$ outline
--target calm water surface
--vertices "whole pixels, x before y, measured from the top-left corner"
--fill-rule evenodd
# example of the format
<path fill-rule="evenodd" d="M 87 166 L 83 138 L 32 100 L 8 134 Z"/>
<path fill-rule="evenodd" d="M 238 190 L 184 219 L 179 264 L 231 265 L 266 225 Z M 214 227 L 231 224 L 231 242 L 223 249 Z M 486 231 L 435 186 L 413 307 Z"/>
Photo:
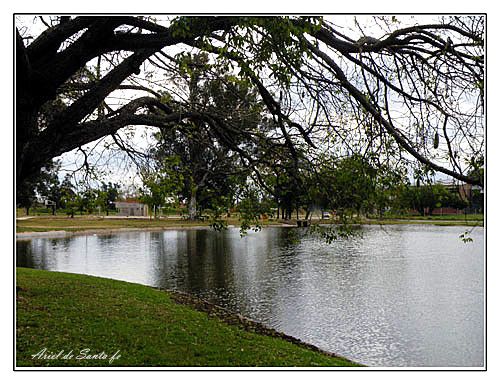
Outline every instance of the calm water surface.
<path fill-rule="evenodd" d="M 402 226 L 363 227 L 363 238 L 347 240 L 330 245 L 304 235 L 302 230 L 291 228 L 268 228 L 241 239 L 237 228 L 220 233 L 209 230 L 173 230 L 162 232 L 133 232 L 108 235 L 96 235 L 54 239 L 41 238 L 17 242 L 17 265 L 21 266 L 94 275 L 189 292 L 243 314 L 276 329 L 328 350 L 371 366 L 483 366 L 484 341 L 484 272 L 483 228 L 475 228 L 472 234 L 473 243 L 464 244 L 458 237 L 466 228 L 417 225 Z"/>

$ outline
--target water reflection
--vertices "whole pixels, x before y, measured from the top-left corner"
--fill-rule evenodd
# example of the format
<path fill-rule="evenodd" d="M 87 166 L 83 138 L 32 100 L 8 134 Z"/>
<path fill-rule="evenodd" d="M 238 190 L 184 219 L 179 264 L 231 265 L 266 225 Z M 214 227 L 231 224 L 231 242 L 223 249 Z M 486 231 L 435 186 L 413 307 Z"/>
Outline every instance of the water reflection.
<path fill-rule="evenodd" d="M 133 232 L 110 235 L 81 236 L 58 239 L 35 239 L 17 242 L 17 264 L 21 266 L 102 276 L 193 293 L 323 348 L 371 365 L 384 366 L 481 366 L 483 362 L 483 277 L 483 229 L 473 231 L 474 243 L 464 244 L 457 237 L 465 228 L 423 226 L 363 227 L 363 239 L 341 241 L 330 246 L 306 236 L 300 230 L 271 228 L 240 238 L 237 228 L 219 234 L 209 229 L 156 232 Z"/>

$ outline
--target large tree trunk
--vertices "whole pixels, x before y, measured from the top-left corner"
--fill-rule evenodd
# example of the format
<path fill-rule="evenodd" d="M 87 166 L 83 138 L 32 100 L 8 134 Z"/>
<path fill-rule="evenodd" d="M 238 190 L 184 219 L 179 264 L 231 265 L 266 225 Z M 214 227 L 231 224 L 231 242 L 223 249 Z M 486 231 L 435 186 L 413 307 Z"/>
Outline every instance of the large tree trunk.
<path fill-rule="evenodd" d="M 196 193 L 192 193 L 192 194 L 189 199 L 188 212 L 188 216 L 189 220 L 195 220 L 197 217 L 197 208 Z"/>
<path fill-rule="evenodd" d="M 187 188 L 189 191 L 189 195 L 187 196 L 188 202 L 188 219 L 191 220 L 195 220 L 197 217 L 197 195 L 198 187 L 199 187 L 195 182 L 192 177 L 188 177 L 186 181 L 187 181 Z"/>
<path fill-rule="evenodd" d="M 26 174 L 32 175 L 36 172 L 26 164 L 30 159 L 25 153 L 28 143 L 37 130 L 37 119 L 39 108 L 39 103 L 37 103 L 35 92 L 40 89 L 39 84 L 32 77 L 32 70 L 23 41 L 16 29 L 16 171 L 17 187 L 20 188 L 26 179 Z M 37 86 L 33 86 L 35 82 Z"/>

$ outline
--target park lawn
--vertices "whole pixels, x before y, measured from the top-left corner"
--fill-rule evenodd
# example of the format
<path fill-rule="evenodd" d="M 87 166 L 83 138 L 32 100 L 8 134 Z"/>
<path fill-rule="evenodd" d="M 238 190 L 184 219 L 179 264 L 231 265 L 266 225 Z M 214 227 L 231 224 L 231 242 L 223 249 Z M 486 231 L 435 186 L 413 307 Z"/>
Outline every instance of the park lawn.
<path fill-rule="evenodd" d="M 44 348 L 52 352 L 73 350 L 75 358 L 83 349 L 90 349 L 89 355 L 104 352 L 110 356 L 119 350 L 120 358 L 113 361 L 112 366 L 350 366 L 360 366 L 343 358 L 330 356 L 276 337 L 261 335 L 234 325 L 227 324 L 219 319 L 185 305 L 175 303 L 166 292 L 149 287 L 125 282 L 82 275 L 17 268 L 17 285 L 20 289 L 17 294 L 16 318 L 17 322 L 16 359 L 17 366 L 59 366 L 110 367 L 109 360 L 77 360 L 73 358 L 66 360 L 41 360 L 30 357 Z"/>
<path fill-rule="evenodd" d="M 111 219 L 94 216 L 76 216 L 72 218 L 61 216 L 43 216 L 41 217 L 34 217 L 23 220 L 16 220 L 16 232 L 20 233 L 27 232 L 66 231 L 106 230 L 119 229 L 146 229 L 177 228 L 203 226 L 210 226 L 211 220 L 197 221 L 192 221 L 181 219 L 152 219 L 146 218 L 142 219 L 136 218 L 132 219 L 122 218 L 113 218 Z M 242 222 L 236 217 L 224 219 L 228 225 L 239 226 Z M 262 226 L 276 225 L 280 225 L 280 221 L 268 220 L 261 220 Z"/>
<path fill-rule="evenodd" d="M 369 220 L 362 220 L 360 224 L 367 225 L 423 225 L 446 226 L 481 226 L 485 225 L 483 221 L 468 221 L 452 220 L 448 221 L 436 220 L 421 220 L 421 221 L 413 219 L 371 219 Z"/>
<path fill-rule="evenodd" d="M 199 226 L 209 226 L 210 220 L 200 221 L 191 221 L 179 219 L 108 219 L 92 216 L 86 216 L 71 218 L 63 216 L 46 216 L 44 217 L 34 217 L 29 219 L 16 221 L 16 232 L 21 233 L 25 232 L 72 231 L 127 229 L 138 229 L 185 228 Z M 367 219 L 362 219 L 356 223 L 365 224 L 430 224 L 448 226 L 466 226 L 472 224 L 483 224 L 483 215 L 451 215 L 449 216 L 436 216 L 428 217 L 408 216 Z M 263 226 L 280 225 L 287 222 L 279 220 L 264 220 L 260 222 Z M 232 217 L 226 220 L 228 225 L 240 226 L 240 222 L 237 217 Z M 313 221 L 319 223 L 334 223 L 331 220 Z"/>
<path fill-rule="evenodd" d="M 440 215 L 439 216 L 437 212 L 435 215 L 428 215 L 424 216 L 418 215 L 396 216 L 389 216 L 386 218 L 393 219 L 400 219 L 421 220 L 434 220 L 457 221 L 484 221 L 484 214 L 458 214 Z"/>
<path fill-rule="evenodd" d="M 365 224 L 386 225 L 409 224 L 427 224 L 439 226 L 484 226 L 484 214 L 472 214 L 468 215 L 460 214 L 455 215 L 443 215 L 423 216 L 403 215 L 385 216 L 381 218 L 377 217 L 369 218 L 370 219 L 363 218 L 359 223 Z"/>
<path fill-rule="evenodd" d="M 178 219 L 150 219 L 146 218 L 142 219 L 107 219 L 89 216 L 85 216 L 72 218 L 64 217 L 35 217 L 25 220 L 16 220 L 16 232 L 45 231 L 74 231 L 93 230 L 131 228 L 135 229 L 150 228 L 189 227 L 196 226 L 206 226 L 210 223 L 207 221 L 190 221 Z"/>

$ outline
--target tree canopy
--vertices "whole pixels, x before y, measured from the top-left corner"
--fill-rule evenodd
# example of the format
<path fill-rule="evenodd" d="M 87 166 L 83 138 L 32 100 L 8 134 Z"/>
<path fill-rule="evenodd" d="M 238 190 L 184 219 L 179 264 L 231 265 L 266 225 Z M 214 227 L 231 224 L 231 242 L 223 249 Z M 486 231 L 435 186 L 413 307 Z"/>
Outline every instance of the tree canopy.
<path fill-rule="evenodd" d="M 423 169 L 441 172 L 462 181 L 482 186 L 483 178 L 477 168 L 484 151 L 484 45 L 485 17 L 480 15 L 463 16 L 420 17 L 414 20 L 389 17 L 355 19 L 355 29 L 343 29 L 334 14 L 328 17 L 250 17 L 222 16 L 157 18 L 140 16 L 64 16 L 52 18 L 40 33 L 32 33 L 21 16 L 16 20 L 16 170 L 18 187 L 33 178 L 55 157 L 106 136 L 113 136 L 124 127 L 141 125 L 159 128 L 165 131 L 177 129 L 181 123 L 203 124 L 222 145 L 238 154 L 245 165 L 252 170 L 283 149 L 296 165 L 304 152 L 306 157 L 317 147 L 331 143 L 340 154 L 375 154 L 392 161 L 417 161 Z M 233 74 L 234 78 L 255 88 L 267 118 L 266 129 L 260 130 L 232 118 L 230 113 L 223 113 L 189 101 L 178 81 L 185 73 L 192 74 L 194 70 L 210 73 L 216 67 Z M 207 62 L 194 65 L 185 59 L 190 52 L 206 54 Z M 125 100 L 114 102 L 117 94 L 126 94 Z M 242 137 L 252 145 L 242 145 Z"/>

